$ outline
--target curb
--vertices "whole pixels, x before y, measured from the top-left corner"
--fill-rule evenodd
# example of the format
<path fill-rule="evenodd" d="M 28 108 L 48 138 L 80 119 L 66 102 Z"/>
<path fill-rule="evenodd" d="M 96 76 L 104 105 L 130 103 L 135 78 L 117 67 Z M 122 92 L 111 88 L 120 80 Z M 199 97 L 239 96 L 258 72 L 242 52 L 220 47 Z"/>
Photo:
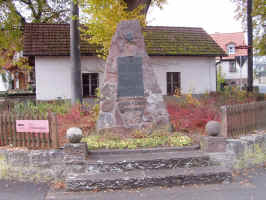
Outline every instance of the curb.
<path fill-rule="evenodd" d="M 110 150 L 89 150 L 89 154 L 94 154 L 98 155 L 105 154 L 113 154 L 111 155 L 118 154 L 126 154 L 143 153 L 151 153 L 164 152 L 168 152 L 185 151 L 193 151 L 198 150 L 200 149 L 200 145 L 197 144 L 195 145 L 180 147 L 162 147 L 156 148 L 138 149 L 133 149 L 135 150 L 127 149 L 122 149 L 116 150 L 118 149 Z"/>

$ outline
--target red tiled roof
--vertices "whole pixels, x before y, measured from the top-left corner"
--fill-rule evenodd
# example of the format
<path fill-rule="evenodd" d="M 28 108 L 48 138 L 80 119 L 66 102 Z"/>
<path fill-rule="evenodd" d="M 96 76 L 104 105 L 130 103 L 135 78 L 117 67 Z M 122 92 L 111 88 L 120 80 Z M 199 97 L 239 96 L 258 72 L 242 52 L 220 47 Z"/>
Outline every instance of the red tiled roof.
<path fill-rule="evenodd" d="M 227 52 L 227 45 L 230 44 L 235 44 L 236 48 L 238 46 L 246 46 L 246 44 L 244 34 L 243 32 L 238 32 L 234 33 L 219 33 L 211 34 L 211 37 L 222 47 L 225 52 Z M 235 56 L 246 56 L 247 54 L 247 49 L 236 49 L 236 53 L 233 55 L 229 55 L 222 58 L 226 60 L 235 59 Z"/>
<path fill-rule="evenodd" d="M 221 47 L 201 28 L 170 27 L 153 27 L 151 26 L 144 29 L 144 35 L 147 51 L 149 55 L 156 55 L 160 56 L 165 55 L 170 56 L 175 55 L 182 56 L 180 55 L 195 56 L 221 56 L 226 54 Z M 24 56 L 69 56 L 70 43 L 69 24 L 26 24 L 24 28 Z M 97 47 L 85 41 L 81 41 L 81 55 L 95 55 Z"/>

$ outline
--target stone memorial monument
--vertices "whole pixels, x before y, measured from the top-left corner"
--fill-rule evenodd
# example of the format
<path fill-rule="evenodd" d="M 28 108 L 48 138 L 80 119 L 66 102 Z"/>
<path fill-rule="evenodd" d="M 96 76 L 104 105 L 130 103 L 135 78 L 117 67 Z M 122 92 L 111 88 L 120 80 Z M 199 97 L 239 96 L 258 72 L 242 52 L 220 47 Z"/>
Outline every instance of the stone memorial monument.
<path fill-rule="evenodd" d="M 169 125 L 168 113 L 165 106 L 161 90 L 158 84 L 148 55 L 145 48 L 144 38 L 142 34 L 142 28 L 138 20 L 132 20 L 128 21 L 122 21 L 118 26 L 115 34 L 113 37 L 105 68 L 103 85 L 101 89 L 101 98 L 99 118 L 97 124 L 98 131 L 104 130 L 108 130 L 112 132 L 124 132 L 126 133 L 136 129 L 147 129 L 155 127 L 165 127 Z"/>

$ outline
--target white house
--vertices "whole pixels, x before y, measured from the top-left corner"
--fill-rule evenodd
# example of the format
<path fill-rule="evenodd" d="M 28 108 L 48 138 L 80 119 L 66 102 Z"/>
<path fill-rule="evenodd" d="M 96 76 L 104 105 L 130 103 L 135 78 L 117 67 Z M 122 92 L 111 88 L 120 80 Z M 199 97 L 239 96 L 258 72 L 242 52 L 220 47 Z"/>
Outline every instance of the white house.
<path fill-rule="evenodd" d="M 158 82 L 162 90 L 164 95 L 172 95 L 177 88 L 183 93 L 193 92 L 198 94 L 212 91 L 216 91 L 216 77 L 215 58 L 218 56 L 224 56 L 225 52 L 222 49 L 203 29 L 199 28 L 169 27 L 146 27 L 144 31 L 145 40 L 147 51 L 150 56 Z M 70 60 L 69 51 L 70 47 L 69 24 L 26 24 L 24 30 L 24 56 L 35 57 L 36 94 L 37 100 L 49 100 L 61 98 L 67 99 L 70 98 Z M 96 56 L 96 47 L 87 43 L 86 41 L 81 41 L 81 56 L 82 78 L 83 96 L 88 97 L 95 96 L 95 89 L 101 86 L 103 79 L 103 74 L 105 62 Z"/>
<path fill-rule="evenodd" d="M 247 84 L 248 70 L 247 59 L 246 61 L 242 67 L 236 62 L 236 56 L 247 56 L 247 49 L 245 49 L 246 44 L 244 34 L 243 32 L 238 32 L 236 33 L 219 33 L 211 34 L 211 35 L 216 42 L 222 47 L 227 54 L 227 56 L 223 56 L 221 59 L 217 57 L 217 61 L 220 62 L 217 66 L 222 75 L 225 79 L 226 82 L 230 85 L 236 85 L 243 86 Z"/>

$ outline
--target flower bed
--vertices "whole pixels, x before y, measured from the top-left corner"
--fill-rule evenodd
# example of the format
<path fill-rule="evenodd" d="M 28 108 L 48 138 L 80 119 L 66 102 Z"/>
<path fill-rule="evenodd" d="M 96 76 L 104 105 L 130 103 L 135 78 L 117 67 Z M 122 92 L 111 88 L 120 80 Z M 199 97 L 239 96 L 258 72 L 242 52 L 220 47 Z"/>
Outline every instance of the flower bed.
<path fill-rule="evenodd" d="M 152 134 L 143 133 L 139 131 L 135 132 L 138 134 L 133 134 L 129 136 L 125 137 L 120 135 L 116 135 L 111 133 L 107 133 L 99 135 L 100 134 L 95 134 L 85 137 L 82 141 L 87 143 L 89 149 L 132 149 L 143 148 L 166 147 L 181 147 L 191 145 L 192 141 L 190 137 L 183 135 L 179 133 L 169 133 L 164 130 L 158 131 Z"/>

